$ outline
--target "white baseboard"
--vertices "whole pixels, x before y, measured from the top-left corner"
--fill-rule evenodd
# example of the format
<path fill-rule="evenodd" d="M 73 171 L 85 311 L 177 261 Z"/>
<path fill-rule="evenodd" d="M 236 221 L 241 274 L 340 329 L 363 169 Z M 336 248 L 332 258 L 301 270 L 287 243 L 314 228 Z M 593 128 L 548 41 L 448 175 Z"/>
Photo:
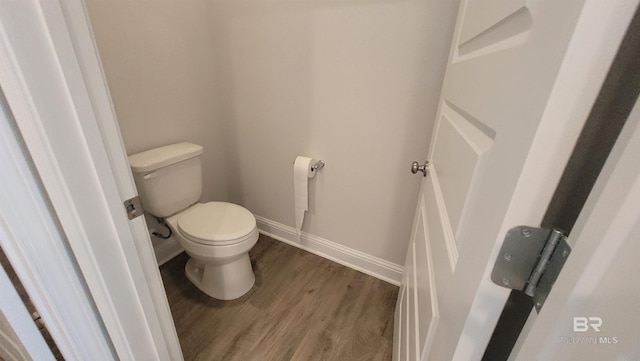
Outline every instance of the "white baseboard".
<path fill-rule="evenodd" d="M 183 248 L 173 236 L 165 240 L 161 240 L 161 242 L 154 243 L 154 252 L 159 266 L 160 266 L 172 259 L 182 252 L 183 252 Z"/>
<path fill-rule="evenodd" d="M 304 232 L 298 237 L 297 230 L 293 228 L 257 215 L 256 216 L 259 232 L 265 235 L 330 260 L 390 283 L 399 286 L 402 278 L 403 271 L 403 267 L 388 261 L 336 243 L 314 235 Z"/>

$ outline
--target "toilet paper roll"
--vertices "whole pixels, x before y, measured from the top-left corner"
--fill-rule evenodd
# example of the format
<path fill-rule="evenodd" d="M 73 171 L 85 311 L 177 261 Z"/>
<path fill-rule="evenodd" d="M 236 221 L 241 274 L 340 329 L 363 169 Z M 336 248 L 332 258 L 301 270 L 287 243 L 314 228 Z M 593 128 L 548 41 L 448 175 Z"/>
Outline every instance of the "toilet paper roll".
<path fill-rule="evenodd" d="M 308 210 L 308 180 L 315 176 L 316 172 L 312 167 L 317 161 L 312 158 L 298 155 L 294 163 L 294 189 L 295 211 L 296 228 L 298 232 L 298 235 L 300 235 L 305 214 Z"/>

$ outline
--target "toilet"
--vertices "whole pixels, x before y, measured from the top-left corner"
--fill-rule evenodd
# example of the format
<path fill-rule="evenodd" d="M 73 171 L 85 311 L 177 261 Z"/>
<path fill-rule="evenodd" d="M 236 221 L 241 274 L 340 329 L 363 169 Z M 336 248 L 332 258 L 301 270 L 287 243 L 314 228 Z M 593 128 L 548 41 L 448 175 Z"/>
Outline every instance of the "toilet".
<path fill-rule="evenodd" d="M 238 205 L 225 202 L 198 203 L 202 190 L 202 176 L 201 157 L 203 153 L 203 146 L 184 142 L 153 149 L 129 156 L 129 161 L 142 202 L 144 210 L 154 216 L 164 219 L 181 245 L 190 257 L 185 268 L 186 277 L 202 291 L 211 297 L 222 300 L 231 300 L 241 297 L 253 287 L 255 280 L 248 253 L 257 242 L 258 232 L 255 218 L 251 212 Z"/>

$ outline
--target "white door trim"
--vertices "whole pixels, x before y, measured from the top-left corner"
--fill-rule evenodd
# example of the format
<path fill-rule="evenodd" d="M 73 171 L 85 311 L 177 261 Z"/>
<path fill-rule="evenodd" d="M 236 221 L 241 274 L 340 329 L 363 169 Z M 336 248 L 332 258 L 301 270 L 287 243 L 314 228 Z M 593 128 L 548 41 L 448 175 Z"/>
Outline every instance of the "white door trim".
<path fill-rule="evenodd" d="M 44 320 L 58 347 L 68 360 L 79 360 L 94 357 L 104 360 L 116 359 L 95 306 L 81 275 L 76 272 L 73 257 L 50 209 L 46 195 L 42 191 L 28 158 L 16 137 L 10 110 L 0 93 L 0 185 L 0 244 L 28 293 L 31 300 Z M 24 308 L 12 285 L 8 283 L 1 293 L 2 307 L 10 307 L 5 315 L 14 327 L 28 353 L 36 360 L 53 360 L 51 353 L 36 329 L 33 322 Z M 18 297 L 13 306 L 5 304 Z M 4 77 L 0 76 L 0 84 L 4 84 Z M 0 49 L 0 59 L 4 60 L 3 54 Z M 23 324 L 15 326 L 14 321 Z M 3 67 L 0 74 L 4 73 Z"/>
<path fill-rule="evenodd" d="M 85 92 L 80 92 L 82 96 L 77 102 L 90 101 L 109 162 L 100 166 L 110 168 L 118 189 L 120 202 L 117 210 L 121 210 L 120 205 L 126 200 L 138 195 L 128 161 L 126 152 L 97 47 L 95 43 L 87 9 L 83 0 L 62 0 L 61 5 L 66 27 L 82 78 Z M 139 262 L 146 281 L 144 285 L 148 288 L 149 297 L 143 301 L 146 316 L 153 321 L 154 342 L 166 346 L 166 357 L 171 360 L 182 360 L 183 356 L 167 300 L 156 257 L 147 226 L 144 218 L 140 217 L 128 223 L 138 255 L 131 255 L 131 262 Z M 65 25 L 59 22 L 59 26 Z"/>
<path fill-rule="evenodd" d="M 568 240 L 573 250 L 540 314 L 532 311 L 509 360 L 549 360 L 566 359 L 566 348 L 576 348 L 580 344 L 565 344 L 559 341 L 558 337 L 581 336 L 572 331 L 573 321 L 572 317 L 578 314 L 588 315 L 592 300 L 599 282 L 617 260 L 616 256 L 627 241 L 634 240 L 633 235 L 640 224 L 640 208 L 637 201 L 640 197 L 640 163 L 636 160 L 640 147 L 640 99 L 638 99 L 588 198 Z M 622 359 L 634 359 L 640 351 L 636 349 L 634 355 L 628 354 L 623 357 L 621 353 L 629 350 L 616 349 L 614 345 L 603 345 L 600 347 L 608 347 Z M 637 283 L 630 282 L 627 286 L 629 290 L 626 297 L 636 297 L 640 293 Z M 628 339 L 632 338 L 637 341 L 637 334 L 611 334 L 607 335 Z M 622 308 L 620 312 L 637 312 L 636 308 L 632 310 Z M 620 274 L 620 279 L 634 276 Z M 617 332 L 611 327 L 608 332 Z"/>
<path fill-rule="evenodd" d="M 154 257 L 143 218 L 129 222 L 122 206 L 122 185 L 112 169 L 122 170 L 126 160 L 122 148 L 118 165 L 117 152 L 107 146 L 103 140 L 106 125 L 117 127 L 93 44 L 87 19 L 81 0 L 0 2 L 0 81 L 20 132 L 71 249 L 108 335 L 101 340 L 107 345 L 111 341 L 119 360 L 182 360 L 182 356 L 157 267 L 144 268 L 142 264 L 151 265 Z M 69 347 L 62 347 L 64 355 L 70 359 L 95 359 L 100 353 L 87 352 L 84 357 L 77 357 L 69 351 L 74 346 L 80 349 L 86 346 L 77 338 L 69 340 Z M 66 287 L 58 287 L 56 292 L 67 297 L 74 297 Z M 36 267 L 34 259 L 25 259 L 26 270 Z M 53 328 L 52 333 L 57 342 L 64 334 Z M 7 213 L 12 208 L 3 202 L 0 209 Z M 61 316 L 55 309 L 49 318 Z M 64 280 L 52 276 L 59 286 Z M 35 290 L 29 285 L 25 285 L 30 293 Z M 67 326 L 80 327 L 72 321 Z M 83 55 L 83 66 L 78 64 Z M 110 115 L 112 123 L 105 121 Z M 94 91 L 90 96 L 88 87 Z"/>

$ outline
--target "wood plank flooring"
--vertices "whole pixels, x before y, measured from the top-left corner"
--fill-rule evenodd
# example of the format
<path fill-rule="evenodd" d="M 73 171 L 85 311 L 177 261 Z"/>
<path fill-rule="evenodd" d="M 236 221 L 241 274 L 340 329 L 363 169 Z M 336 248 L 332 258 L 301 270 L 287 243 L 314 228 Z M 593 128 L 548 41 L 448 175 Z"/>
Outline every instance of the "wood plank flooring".
<path fill-rule="evenodd" d="M 32 315 L 37 311 L 27 292 L 15 271 L 4 251 L 0 247 L 0 266 L 4 269 L 26 308 L 28 312 Z M 61 353 L 51 335 L 43 322 L 42 324 L 37 324 L 39 330 L 56 360 L 65 360 Z M 2 348 L 2 343 L 8 341 L 13 343 L 24 349 L 24 346 L 20 340 L 6 340 L 2 339 L 7 335 L 2 335 L 2 326 L 0 323 L 0 348 Z M 3 352 L 0 350 L 0 361 L 4 361 L 4 358 L 11 361 L 11 358 L 6 355 L 3 359 Z M 8 333 L 14 332 L 11 330 L 7 330 Z M 5 318 L 2 314 L 1 318 Z M 4 324 L 8 326 L 5 322 Z"/>
<path fill-rule="evenodd" d="M 310 361 L 315 360 L 358 361 L 391 360 L 394 310 L 398 287 L 262 235 L 250 253 L 250 257 L 256 277 L 256 283 L 252 290 L 238 300 L 222 301 L 210 298 L 189 282 L 184 274 L 184 266 L 188 258 L 184 252 L 160 268 L 185 360 L 287 361 L 291 360 Z"/>

